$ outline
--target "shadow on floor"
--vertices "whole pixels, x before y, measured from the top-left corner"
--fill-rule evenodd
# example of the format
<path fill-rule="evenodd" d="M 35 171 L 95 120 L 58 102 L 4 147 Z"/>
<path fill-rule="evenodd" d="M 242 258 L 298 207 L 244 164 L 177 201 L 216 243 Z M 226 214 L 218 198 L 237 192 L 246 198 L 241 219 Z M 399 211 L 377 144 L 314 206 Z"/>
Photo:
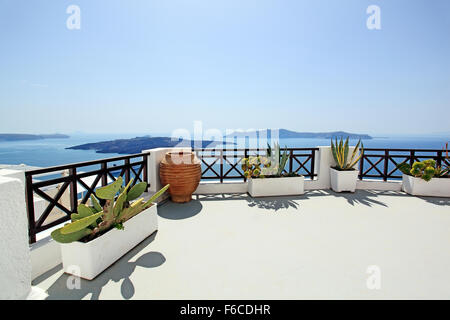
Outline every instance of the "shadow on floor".
<path fill-rule="evenodd" d="M 378 198 L 381 196 L 387 196 L 407 198 L 412 196 L 400 191 L 357 190 L 355 193 L 348 193 L 344 192 L 340 193 L 335 192 L 329 189 L 323 189 L 319 190 L 307 190 L 304 195 L 279 197 L 271 197 L 251 198 L 247 193 L 233 194 L 209 194 L 195 195 L 196 199 L 201 202 L 206 201 L 240 200 L 246 200 L 251 208 L 252 207 L 275 210 L 291 208 L 299 209 L 301 201 L 311 198 L 328 196 L 345 199 L 351 206 L 359 205 L 363 205 L 371 207 L 376 206 L 388 207 L 389 206 Z M 445 206 L 450 206 L 450 198 L 426 197 L 417 197 L 423 200 L 436 205 Z"/>
<path fill-rule="evenodd" d="M 237 193 L 235 194 L 208 194 L 196 195 L 196 199 L 200 201 L 212 201 L 235 200 L 246 200 L 249 207 L 256 207 L 264 209 L 274 210 L 276 211 L 282 209 L 294 208 L 297 209 L 299 205 L 296 200 L 302 200 L 303 196 L 270 197 L 265 197 L 253 198 L 246 193 Z"/>
<path fill-rule="evenodd" d="M 254 207 L 271 210 L 277 211 L 281 209 L 286 209 L 291 208 L 298 209 L 299 205 L 296 201 L 292 199 L 292 197 L 288 198 L 284 197 L 273 197 L 255 198 L 247 197 L 248 207 Z"/>
<path fill-rule="evenodd" d="M 132 298 L 135 292 L 134 286 L 130 278 L 137 267 L 146 268 L 154 268 L 163 264 L 166 260 L 163 254 L 159 252 L 148 252 L 142 255 L 134 262 L 129 261 L 137 255 L 155 239 L 156 232 L 126 254 L 120 259 L 93 280 L 85 280 L 66 274 L 62 274 L 47 290 L 48 295 L 47 299 L 65 300 L 69 299 L 74 300 L 82 299 L 91 294 L 90 300 L 98 300 L 103 287 L 110 281 L 118 282 L 122 280 L 121 289 L 121 294 L 124 299 L 128 299 Z M 76 281 L 79 281 L 79 288 L 69 289 L 69 286 L 75 287 Z"/>
<path fill-rule="evenodd" d="M 279 197 L 265 197 L 253 198 L 246 194 L 235 194 L 231 195 L 227 194 L 197 195 L 197 200 L 202 201 L 240 200 L 247 200 L 249 207 L 255 207 L 274 210 L 293 208 L 298 209 L 302 200 L 306 200 L 309 198 L 331 196 L 344 199 L 352 206 L 359 204 L 370 206 L 377 205 L 387 207 L 387 204 L 375 198 L 382 196 L 409 197 L 404 192 L 392 191 L 359 190 L 354 193 L 338 193 L 331 190 L 307 190 L 304 195 Z"/>
<path fill-rule="evenodd" d="M 163 218 L 168 219 L 175 220 L 186 219 L 194 216 L 198 214 L 202 209 L 202 205 L 200 201 L 196 200 L 192 200 L 187 203 L 175 203 L 169 200 L 159 206 L 158 207 L 158 215 Z"/>
<path fill-rule="evenodd" d="M 377 197 L 382 196 L 388 196 L 403 197 L 407 196 L 405 193 L 397 191 L 387 191 L 365 190 L 357 190 L 353 193 L 349 192 L 335 192 L 329 189 L 325 190 L 311 190 L 306 192 L 305 194 L 307 198 L 319 197 L 326 196 L 332 196 L 338 198 L 342 198 L 346 200 L 350 205 L 354 206 L 359 204 L 371 207 L 374 205 L 380 205 L 378 206 L 389 207 L 386 203 L 376 199 Z"/>
<path fill-rule="evenodd" d="M 436 197 L 417 197 L 425 201 L 436 205 L 445 206 L 450 206 L 450 198 Z"/>

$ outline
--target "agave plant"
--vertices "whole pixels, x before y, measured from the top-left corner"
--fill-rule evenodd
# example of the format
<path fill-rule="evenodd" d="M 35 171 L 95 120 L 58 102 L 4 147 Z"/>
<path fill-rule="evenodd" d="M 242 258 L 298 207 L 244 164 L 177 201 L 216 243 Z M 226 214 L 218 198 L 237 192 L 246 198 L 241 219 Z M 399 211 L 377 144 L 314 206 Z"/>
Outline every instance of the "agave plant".
<path fill-rule="evenodd" d="M 284 169 L 289 158 L 286 146 L 281 157 L 280 154 L 280 145 L 276 142 L 273 149 L 268 143 L 267 154 L 269 165 L 264 167 L 261 171 L 263 176 L 277 176 L 277 177 L 281 176 Z"/>
<path fill-rule="evenodd" d="M 155 200 L 163 194 L 170 186 L 167 185 L 153 195 L 148 201 L 144 201 L 144 198 L 139 198 L 147 188 L 147 182 L 142 182 L 131 187 L 133 179 L 123 188 L 123 177 L 118 177 L 114 182 L 109 185 L 96 189 L 95 196 L 91 194 L 91 205 L 80 204 L 77 209 L 77 213 L 71 214 L 71 222 L 58 229 L 54 230 L 51 235 L 54 240 L 61 243 L 70 243 L 84 238 L 90 240 L 112 228 L 124 229 L 123 223 L 144 210 L 152 206 Z M 100 201 L 105 204 L 102 207 Z"/>
<path fill-rule="evenodd" d="M 349 151 L 349 137 L 346 138 L 345 143 L 341 136 L 339 143 L 337 137 L 335 138 L 335 143 L 333 143 L 333 139 L 331 139 L 331 148 L 332 154 L 336 164 L 335 168 L 338 170 L 352 170 L 356 163 L 360 160 L 362 156 L 364 151 L 362 142 L 359 140 L 352 153 L 350 159 L 348 159 Z M 359 147 L 360 148 L 360 152 L 358 156 Z"/>

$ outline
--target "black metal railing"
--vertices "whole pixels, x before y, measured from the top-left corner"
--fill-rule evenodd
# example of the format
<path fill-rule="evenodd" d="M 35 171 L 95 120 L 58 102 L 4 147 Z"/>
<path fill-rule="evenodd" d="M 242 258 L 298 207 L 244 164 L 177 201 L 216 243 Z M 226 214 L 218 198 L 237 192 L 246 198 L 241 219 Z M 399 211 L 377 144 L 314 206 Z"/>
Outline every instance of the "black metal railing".
<path fill-rule="evenodd" d="M 202 180 L 217 180 L 221 183 L 225 180 L 241 180 L 246 181 L 241 165 L 242 158 L 255 155 L 266 155 L 266 149 L 252 149 L 248 148 L 232 149 L 197 148 L 193 150 L 202 163 Z M 316 155 L 318 148 L 287 148 L 289 155 L 289 159 L 284 170 L 285 173 L 293 172 L 303 175 L 312 179 L 317 176 L 315 167 Z"/>
<path fill-rule="evenodd" d="M 104 186 L 113 181 L 119 176 L 123 176 L 126 184 L 134 177 L 134 184 L 140 181 L 149 182 L 147 163 L 149 152 L 118 157 L 39 169 L 25 172 L 26 188 L 26 201 L 29 225 L 29 237 L 30 243 L 36 242 L 36 234 L 69 220 L 72 213 L 76 212 L 79 203 L 86 203 L 97 187 Z M 397 168 L 398 163 L 406 162 L 412 163 L 426 159 L 435 159 L 438 166 L 450 165 L 449 160 L 443 150 L 417 149 L 390 149 L 366 148 L 359 163 L 359 179 L 381 179 L 385 181 L 389 179 L 401 179 L 401 174 Z M 246 181 L 241 165 L 242 159 L 253 155 L 266 155 L 266 149 L 227 149 L 199 148 L 193 150 L 202 163 L 202 180 L 215 180 L 222 183 L 226 180 Z M 284 173 L 297 173 L 313 180 L 317 177 L 317 167 L 316 162 L 319 148 L 287 148 L 289 157 Z M 35 203 L 36 198 L 46 201 L 45 205 L 39 207 L 39 212 L 36 212 Z"/>
<path fill-rule="evenodd" d="M 26 202 L 29 226 L 29 239 L 30 243 L 36 242 L 36 234 L 69 220 L 71 214 L 76 212 L 79 203 L 86 203 L 97 187 L 104 186 L 110 182 L 115 181 L 118 176 L 122 176 L 126 185 L 133 178 L 133 185 L 139 182 L 143 181 L 148 183 L 147 162 L 149 153 L 144 153 L 64 165 L 28 171 L 25 172 L 25 180 Z M 35 201 L 36 197 L 46 201 L 46 204 L 40 209 L 39 215 L 36 220 L 36 214 Z M 48 218 L 53 213 L 52 217 Z"/>
<path fill-rule="evenodd" d="M 422 149 L 392 149 L 370 148 L 366 148 L 359 164 L 359 179 L 381 179 L 385 181 L 389 179 L 396 180 L 402 177 L 401 173 L 397 167 L 397 165 L 403 162 L 406 162 L 412 165 L 416 161 L 420 161 L 428 159 L 435 159 L 437 166 L 450 165 L 449 161 L 446 157 L 444 150 Z"/>

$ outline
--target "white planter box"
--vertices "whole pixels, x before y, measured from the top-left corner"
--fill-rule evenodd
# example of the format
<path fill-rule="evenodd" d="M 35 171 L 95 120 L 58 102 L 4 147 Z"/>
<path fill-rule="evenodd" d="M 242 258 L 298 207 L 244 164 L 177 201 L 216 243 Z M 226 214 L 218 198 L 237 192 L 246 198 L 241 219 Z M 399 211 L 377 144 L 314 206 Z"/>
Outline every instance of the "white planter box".
<path fill-rule="evenodd" d="M 409 194 L 419 196 L 450 197 L 450 178 L 433 178 L 428 182 L 422 179 L 407 175 L 403 174 L 402 179 L 402 190 Z"/>
<path fill-rule="evenodd" d="M 85 243 L 79 241 L 66 244 L 61 244 L 61 249 L 63 265 L 63 269 L 67 273 L 73 274 L 85 279 L 91 280 L 111 265 L 121 257 L 157 230 L 157 205 L 153 204 L 151 207 L 138 214 L 124 223 L 124 230 L 112 229 L 92 241 Z"/>
<path fill-rule="evenodd" d="M 336 192 L 341 192 L 346 191 L 351 192 L 355 192 L 359 171 L 357 170 L 353 170 L 341 171 L 334 169 L 330 167 L 331 188 Z"/>
<path fill-rule="evenodd" d="M 278 196 L 291 195 L 300 195 L 304 193 L 304 179 L 303 175 L 298 177 L 290 177 L 268 178 L 263 178 L 249 179 L 248 184 L 248 190 L 249 194 L 253 197 Z"/>

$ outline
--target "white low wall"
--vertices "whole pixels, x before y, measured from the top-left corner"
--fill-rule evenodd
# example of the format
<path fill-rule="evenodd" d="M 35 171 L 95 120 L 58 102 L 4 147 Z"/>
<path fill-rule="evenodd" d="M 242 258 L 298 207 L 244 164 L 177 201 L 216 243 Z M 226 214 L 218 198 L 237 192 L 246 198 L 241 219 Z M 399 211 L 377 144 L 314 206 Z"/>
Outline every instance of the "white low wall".
<path fill-rule="evenodd" d="M 62 263 L 61 250 L 60 245 L 49 236 L 44 238 L 31 245 L 30 249 L 32 270 L 31 276 L 33 280 L 48 271 Z"/>
<path fill-rule="evenodd" d="M 388 191 L 401 191 L 402 182 L 400 181 L 390 181 L 370 180 L 357 180 L 357 182 L 356 189 L 363 190 L 369 190 Z"/>
<path fill-rule="evenodd" d="M 1 217 L 0 232 L 2 239 L 0 246 L 0 289 L 0 299 L 25 299 L 31 291 L 31 264 L 30 253 L 28 243 L 28 224 L 24 196 L 24 187 L 22 183 L 19 179 L 0 176 L 0 196 L 1 208 L 0 213 Z"/>
<path fill-rule="evenodd" d="M 235 182 L 225 181 L 222 183 L 214 182 L 201 182 L 194 194 L 212 194 L 235 193 L 246 193 L 248 190 L 248 186 L 247 182 Z"/>

